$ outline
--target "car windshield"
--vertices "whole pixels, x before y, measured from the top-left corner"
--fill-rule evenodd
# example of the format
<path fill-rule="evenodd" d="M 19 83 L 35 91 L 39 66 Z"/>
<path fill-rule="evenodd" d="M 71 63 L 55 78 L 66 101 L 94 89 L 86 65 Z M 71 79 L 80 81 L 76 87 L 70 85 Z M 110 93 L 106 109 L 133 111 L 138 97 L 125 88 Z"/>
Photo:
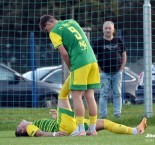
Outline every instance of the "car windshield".
<path fill-rule="evenodd" d="M 57 70 L 50 74 L 45 80 L 47 82 L 59 84 L 62 84 L 62 69 L 58 69 L 60 70 Z"/>
<path fill-rule="evenodd" d="M 35 73 L 36 76 L 38 80 L 42 80 L 40 79 L 42 78 L 48 74 L 51 70 L 47 70 L 49 69 L 45 70 L 37 70 Z"/>
<path fill-rule="evenodd" d="M 34 72 L 35 78 L 36 80 L 40 80 L 45 76 L 52 70 L 48 69 L 42 70 L 44 69 L 40 70 L 35 70 Z M 23 77 L 24 77 L 30 80 L 33 80 L 33 71 L 30 71 L 28 72 L 24 74 L 23 73 Z"/>
<path fill-rule="evenodd" d="M 60 67 L 62 66 L 53 66 L 51 67 L 45 67 L 39 68 L 34 71 L 35 79 L 37 81 L 39 81 L 40 79 L 40 81 L 45 77 L 51 72 L 59 68 Z M 22 76 L 27 79 L 32 80 L 33 80 L 33 71 L 29 71 L 29 72 L 24 73 Z"/>
<path fill-rule="evenodd" d="M 5 80 L 9 81 L 14 80 L 14 74 L 8 70 L 2 67 L 0 67 L 0 73 L 1 71 L 0 80 L 3 81 L 7 81 Z"/>

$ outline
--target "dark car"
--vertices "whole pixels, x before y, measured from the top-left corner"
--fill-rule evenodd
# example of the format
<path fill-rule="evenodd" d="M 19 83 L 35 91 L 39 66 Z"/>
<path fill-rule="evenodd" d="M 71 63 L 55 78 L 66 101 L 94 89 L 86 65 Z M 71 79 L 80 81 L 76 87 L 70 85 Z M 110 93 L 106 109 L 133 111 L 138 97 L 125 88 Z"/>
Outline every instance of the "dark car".
<path fill-rule="evenodd" d="M 135 102 L 138 104 L 144 103 L 144 72 L 141 72 L 139 76 L 139 82 L 137 86 L 136 85 L 136 90 L 135 91 L 136 97 Z M 152 65 L 152 99 L 155 104 L 155 63 L 153 64 Z"/>
<path fill-rule="evenodd" d="M 19 73 L 10 68 L 3 64 L 0 64 L 0 107 L 42 107 L 47 106 L 47 103 L 51 103 L 52 100 L 57 100 L 57 97 L 60 90 L 60 88 L 59 84 L 53 84 L 45 82 L 36 82 L 28 80 L 20 75 Z"/>
<path fill-rule="evenodd" d="M 135 102 L 136 104 L 140 104 L 144 103 L 144 85 L 138 85 L 136 88 L 136 97 Z M 155 80 L 152 80 L 152 99 L 155 104 Z"/>

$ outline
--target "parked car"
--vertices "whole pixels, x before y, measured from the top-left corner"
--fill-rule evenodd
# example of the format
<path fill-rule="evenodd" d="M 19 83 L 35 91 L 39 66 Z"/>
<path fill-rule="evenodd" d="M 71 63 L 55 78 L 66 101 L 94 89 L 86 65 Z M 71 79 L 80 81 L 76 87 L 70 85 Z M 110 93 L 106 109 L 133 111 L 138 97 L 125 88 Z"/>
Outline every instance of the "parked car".
<path fill-rule="evenodd" d="M 137 86 L 138 82 L 138 74 L 137 74 L 130 70 L 130 68 L 126 67 L 125 68 L 123 73 L 122 90 L 123 93 L 122 94 L 123 102 L 128 104 L 135 103 L 135 87 Z M 42 82 L 46 82 L 54 84 L 58 84 L 62 85 L 62 66 L 60 66 L 56 69 L 52 70 L 48 69 L 50 71 L 47 74 L 43 75 L 45 77 L 37 77 L 37 80 Z M 98 104 L 99 98 L 99 92 L 100 92 L 99 90 L 95 90 L 95 97 Z M 38 68 L 37 71 L 40 72 L 45 68 Z M 110 96 L 109 99 L 110 100 L 112 101 L 112 96 Z M 46 70 L 48 68 L 47 66 Z M 42 72 L 44 72 L 43 70 Z"/>
<path fill-rule="evenodd" d="M 53 100 L 57 100 L 58 94 L 61 88 L 59 84 L 53 84 L 45 82 L 34 82 L 27 79 L 20 75 L 19 73 L 3 64 L 0 63 L 0 107 L 42 107 L 47 106 L 47 103 L 50 103 L 49 100 L 51 101 Z M 36 89 L 32 86 L 36 85 Z M 36 91 L 36 96 L 35 94 Z"/>
<path fill-rule="evenodd" d="M 33 71 L 29 71 L 21 75 L 24 77 L 28 79 L 28 80 L 32 80 L 35 79 L 37 81 L 41 80 L 45 77 L 51 72 L 59 68 L 62 68 L 62 65 L 58 65 L 60 66 L 52 66 L 46 67 L 36 68 L 38 69 L 34 70 L 34 74 L 35 78 L 33 78 Z"/>
<path fill-rule="evenodd" d="M 136 90 L 135 91 L 136 97 L 135 102 L 138 104 L 144 103 L 144 87 L 145 83 L 144 85 L 144 79 L 145 75 L 144 72 L 141 72 L 139 76 L 138 83 L 137 87 L 136 85 Z M 152 99 L 154 103 L 155 101 L 155 63 L 153 64 L 152 65 Z"/>

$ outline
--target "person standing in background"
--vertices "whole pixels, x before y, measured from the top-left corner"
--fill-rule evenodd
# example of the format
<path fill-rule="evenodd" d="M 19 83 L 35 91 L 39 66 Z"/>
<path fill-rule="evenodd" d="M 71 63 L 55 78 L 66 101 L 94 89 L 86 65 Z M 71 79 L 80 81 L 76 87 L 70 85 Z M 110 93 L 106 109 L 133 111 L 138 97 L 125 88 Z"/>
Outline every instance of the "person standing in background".
<path fill-rule="evenodd" d="M 106 118 L 108 114 L 107 108 L 107 104 L 109 95 L 112 89 L 113 94 L 113 98 L 114 112 L 115 117 L 119 118 L 121 116 L 122 102 L 121 90 L 122 88 L 122 73 L 127 60 L 126 50 L 125 46 L 120 38 L 115 38 L 114 35 L 115 30 L 114 25 L 115 24 L 111 21 L 106 21 L 103 25 L 103 34 L 104 32 L 103 38 L 100 39 L 96 41 L 94 47 L 94 51 L 98 60 L 98 63 L 100 68 L 101 86 L 100 93 L 99 106 L 100 118 Z"/>

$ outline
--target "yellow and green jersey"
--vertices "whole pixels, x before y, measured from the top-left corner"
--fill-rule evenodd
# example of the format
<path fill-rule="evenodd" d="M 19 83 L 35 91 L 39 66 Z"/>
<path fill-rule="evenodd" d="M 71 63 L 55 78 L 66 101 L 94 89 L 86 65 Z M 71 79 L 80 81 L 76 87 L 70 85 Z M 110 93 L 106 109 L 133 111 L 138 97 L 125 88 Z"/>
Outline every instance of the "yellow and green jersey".
<path fill-rule="evenodd" d="M 75 20 L 69 19 L 70 20 L 59 21 L 54 27 L 49 34 L 49 36 L 54 46 L 54 48 L 57 48 L 62 45 L 65 47 L 68 53 L 70 60 L 71 67 L 71 71 L 75 70 L 81 67 L 94 62 L 98 62 L 97 61 L 92 48 L 87 38 L 87 37 L 82 29 L 79 25 Z"/>
<path fill-rule="evenodd" d="M 40 130 L 44 131 L 45 132 L 53 132 L 64 131 L 68 133 L 69 134 L 70 134 L 76 129 L 77 125 L 74 115 L 74 112 L 67 109 L 62 108 L 58 108 L 59 112 L 58 115 L 59 113 L 58 119 L 50 118 L 52 119 L 42 119 L 34 121 L 33 122 L 33 123 L 28 125 L 26 129 L 28 136 L 32 136 L 31 137 L 35 136 L 36 133 Z M 86 131 L 87 129 L 88 131 L 88 125 L 89 127 L 90 123 L 88 119 L 85 119 L 85 123 L 84 123 Z"/>
<path fill-rule="evenodd" d="M 57 120 L 53 118 L 49 119 L 42 119 L 35 121 L 31 124 L 28 125 L 26 129 L 28 136 L 32 136 L 31 137 L 35 136 L 36 133 L 40 130 L 44 131 L 45 132 L 55 132 L 59 131 L 59 125 L 57 124 Z"/>
<path fill-rule="evenodd" d="M 39 128 L 41 130 L 47 132 L 57 132 L 59 129 L 59 127 L 57 123 L 57 120 L 53 118 L 49 119 L 41 119 L 33 122 L 33 124 Z"/>

